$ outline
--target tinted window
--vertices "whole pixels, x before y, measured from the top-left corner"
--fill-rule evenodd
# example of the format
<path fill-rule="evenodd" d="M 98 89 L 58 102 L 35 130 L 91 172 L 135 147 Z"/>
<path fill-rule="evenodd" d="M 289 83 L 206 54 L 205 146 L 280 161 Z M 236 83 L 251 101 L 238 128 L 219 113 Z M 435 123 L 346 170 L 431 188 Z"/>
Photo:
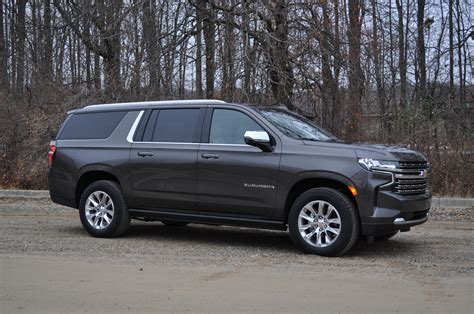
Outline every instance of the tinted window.
<path fill-rule="evenodd" d="M 247 115 L 235 110 L 214 109 L 211 125 L 209 143 L 236 144 L 245 144 L 244 135 L 246 131 L 258 131 L 263 130 L 258 124 Z"/>
<path fill-rule="evenodd" d="M 74 114 L 68 121 L 64 128 L 59 135 L 59 139 L 104 139 L 110 136 L 113 131 L 121 120 L 125 116 L 126 112 L 102 112 L 98 113 Z"/>
<path fill-rule="evenodd" d="M 172 142 L 191 143 L 193 142 L 194 134 L 199 122 L 198 120 L 200 109 L 163 109 L 156 112 L 158 116 L 152 134 L 151 140 L 154 142 Z M 147 129 L 153 125 L 152 123 L 148 123 Z M 149 133 L 146 129 L 145 134 Z"/>
<path fill-rule="evenodd" d="M 151 142 L 154 130 L 155 124 L 159 111 L 160 110 L 153 110 L 151 114 L 145 127 L 145 130 L 143 136 L 143 141 L 147 142 Z"/>

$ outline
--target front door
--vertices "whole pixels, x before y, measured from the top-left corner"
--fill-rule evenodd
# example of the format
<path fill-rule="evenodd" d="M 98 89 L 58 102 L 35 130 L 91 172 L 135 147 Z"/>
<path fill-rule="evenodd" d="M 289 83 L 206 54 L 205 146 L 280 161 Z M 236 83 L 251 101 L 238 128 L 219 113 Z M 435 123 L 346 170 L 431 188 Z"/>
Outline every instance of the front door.
<path fill-rule="evenodd" d="M 207 211 L 247 215 L 253 215 L 261 217 L 272 217 L 277 190 L 277 186 L 280 157 L 280 147 L 276 147 L 274 152 L 264 152 L 260 149 L 245 144 L 244 135 L 245 131 L 258 131 L 265 130 L 250 113 L 233 109 L 215 108 L 209 108 L 207 129 L 207 138 L 200 146 L 198 156 L 198 190 L 197 195 L 198 207 L 199 211 Z"/>
<path fill-rule="evenodd" d="M 179 109 L 160 109 L 153 110 L 147 123 L 140 140 L 133 142 L 130 155 L 131 178 L 133 189 L 133 207 L 145 209 L 196 209 L 197 171 L 197 159 L 200 131 L 205 109 L 195 108 L 181 108 Z"/>

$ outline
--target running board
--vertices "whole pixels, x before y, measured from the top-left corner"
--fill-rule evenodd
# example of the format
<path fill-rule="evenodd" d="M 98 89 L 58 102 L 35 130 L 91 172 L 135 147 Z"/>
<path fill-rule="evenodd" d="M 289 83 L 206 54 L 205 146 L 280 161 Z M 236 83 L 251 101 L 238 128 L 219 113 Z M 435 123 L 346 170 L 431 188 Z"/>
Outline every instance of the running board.
<path fill-rule="evenodd" d="M 213 214 L 196 213 L 188 212 L 179 212 L 167 210 L 153 210 L 129 209 L 130 215 L 134 218 L 153 218 L 159 220 L 164 220 L 183 221 L 191 223 L 225 225 L 260 228 L 276 230 L 286 230 L 287 226 L 281 221 L 262 219 L 258 218 L 221 216 Z"/>

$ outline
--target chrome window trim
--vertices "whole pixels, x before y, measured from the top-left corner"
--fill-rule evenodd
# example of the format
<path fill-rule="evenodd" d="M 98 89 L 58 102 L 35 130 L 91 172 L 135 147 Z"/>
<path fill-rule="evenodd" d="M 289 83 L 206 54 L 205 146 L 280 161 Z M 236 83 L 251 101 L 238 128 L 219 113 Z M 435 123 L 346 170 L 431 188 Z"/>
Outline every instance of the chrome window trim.
<path fill-rule="evenodd" d="M 202 145 L 220 146 L 229 146 L 246 147 L 252 147 L 251 145 L 243 144 L 233 144 L 217 143 L 199 143 Z"/>
<path fill-rule="evenodd" d="M 163 144 L 176 145 L 200 145 L 223 146 L 246 147 L 253 147 L 253 146 L 245 144 L 237 144 L 215 143 L 205 143 L 201 142 L 197 143 L 191 142 L 160 142 L 138 141 L 134 141 L 133 138 L 134 136 L 139 123 L 145 111 L 146 110 L 141 110 L 138 115 L 133 124 L 127 136 L 127 141 L 130 143 L 156 144 L 163 145 Z"/>
<path fill-rule="evenodd" d="M 144 110 L 141 110 L 138 115 L 133 124 L 127 136 L 127 141 L 130 143 L 134 143 L 133 138 L 137 128 L 142 116 L 143 116 Z"/>
<path fill-rule="evenodd" d="M 198 145 L 201 143 L 185 142 L 157 142 L 139 141 L 134 141 L 131 143 L 140 144 L 140 143 L 147 144 L 161 144 L 159 145 L 166 144 L 172 144 L 183 145 L 187 145 L 191 144 L 194 145 Z"/>

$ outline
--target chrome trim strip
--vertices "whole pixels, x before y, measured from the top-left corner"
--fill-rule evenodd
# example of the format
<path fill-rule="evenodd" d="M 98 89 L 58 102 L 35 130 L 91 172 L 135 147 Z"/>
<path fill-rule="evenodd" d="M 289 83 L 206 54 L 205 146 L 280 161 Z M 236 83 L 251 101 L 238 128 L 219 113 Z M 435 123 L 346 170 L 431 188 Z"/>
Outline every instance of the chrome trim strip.
<path fill-rule="evenodd" d="M 427 179 L 428 177 L 427 173 L 422 171 L 421 170 L 419 174 L 403 174 L 395 173 L 395 178 L 400 179 Z"/>
<path fill-rule="evenodd" d="M 231 144 L 215 143 L 199 143 L 202 145 L 219 146 L 233 146 L 248 147 L 252 147 L 252 146 L 245 144 Z"/>
<path fill-rule="evenodd" d="M 105 108 L 109 106 L 122 107 L 132 106 L 157 105 L 197 105 L 220 104 L 226 104 L 226 102 L 221 100 L 201 99 L 195 100 L 177 100 L 157 101 L 135 102 L 113 103 L 101 104 L 97 104 L 91 105 L 84 107 L 84 109 Z"/>
<path fill-rule="evenodd" d="M 252 146 L 244 144 L 220 144 L 204 143 L 184 142 L 155 142 L 137 141 L 133 141 L 130 143 L 134 143 L 139 144 L 139 143 L 150 144 L 167 144 L 187 145 L 189 144 L 198 145 L 205 146 L 203 145 L 218 146 L 228 146 L 247 147 L 252 147 Z"/>
<path fill-rule="evenodd" d="M 419 219 L 406 221 L 404 218 L 396 218 L 393 223 L 395 225 L 409 225 L 413 224 L 422 223 L 428 220 L 429 213 L 428 215 L 427 213 L 426 217 Z"/>
<path fill-rule="evenodd" d="M 190 144 L 194 145 L 198 145 L 201 143 L 184 142 L 151 142 L 139 141 L 135 142 L 135 141 L 131 143 L 139 144 L 143 143 L 144 144 L 158 144 L 163 145 L 161 144 L 180 145 L 190 145 Z"/>
<path fill-rule="evenodd" d="M 138 115 L 133 124 L 127 136 L 127 140 L 129 143 L 133 143 L 133 137 L 136 131 L 136 129 L 141 118 L 144 112 L 144 110 L 142 110 Z"/>
<path fill-rule="evenodd" d="M 391 185 L 394 184 L 395 180 L 394 178 L 394 174 L 392 172 L 386 171 L 373 170 L 373 172 L 378 173 L 387 174 L 391 175 L 391 181 L 387 183 L 380 186 L 378 187 L 381 188 L 386 187 Z"/>

